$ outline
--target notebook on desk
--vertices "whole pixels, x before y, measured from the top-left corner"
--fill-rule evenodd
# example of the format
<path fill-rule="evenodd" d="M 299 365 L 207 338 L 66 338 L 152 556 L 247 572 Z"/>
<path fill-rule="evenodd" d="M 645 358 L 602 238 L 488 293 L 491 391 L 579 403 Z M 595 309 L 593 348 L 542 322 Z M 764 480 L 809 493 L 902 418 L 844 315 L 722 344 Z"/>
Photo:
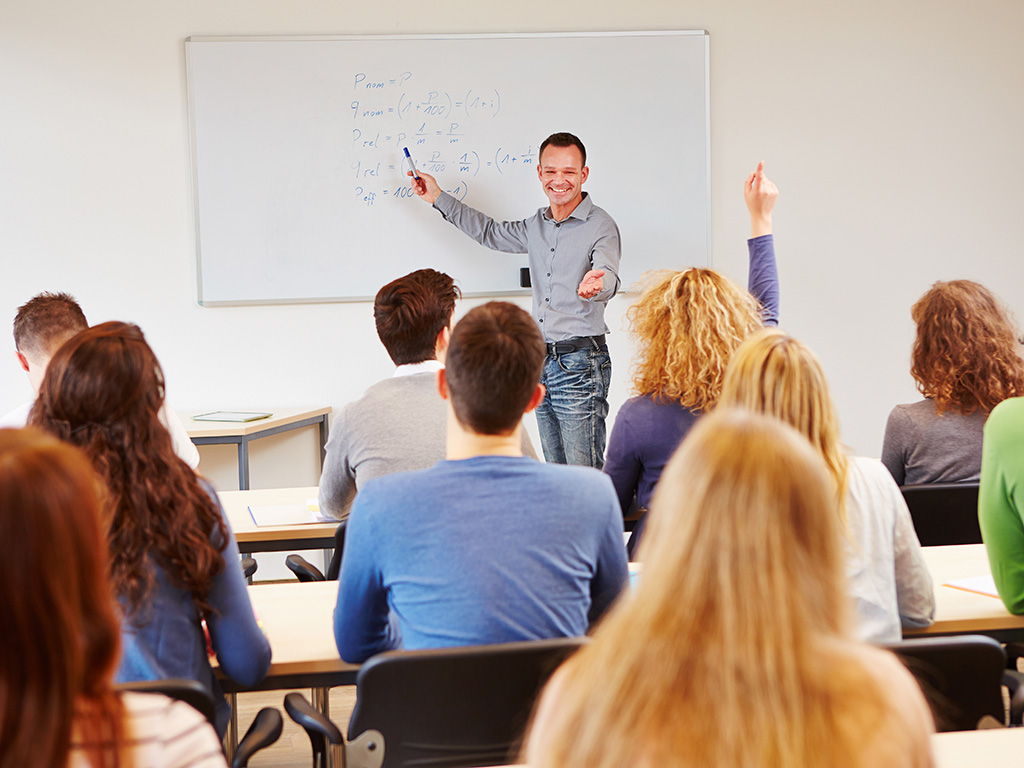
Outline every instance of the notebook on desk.
<path fill-rule="evenodd" d="M 247 507 L 256 527 L 273 526 L 285 526 L 317 523 L 330 521 L 320 517 L 317 499 L 308 499 L 305 504 L 263 505 Z"/>
<path fill-rule="evenodd" d="M 255 421 L 271 417 L 273 413 L 267 412 L 222 411 L 215 411 L 196 415 L 191 417 L 193 421 L 225 422 L 240 423 Z"/>

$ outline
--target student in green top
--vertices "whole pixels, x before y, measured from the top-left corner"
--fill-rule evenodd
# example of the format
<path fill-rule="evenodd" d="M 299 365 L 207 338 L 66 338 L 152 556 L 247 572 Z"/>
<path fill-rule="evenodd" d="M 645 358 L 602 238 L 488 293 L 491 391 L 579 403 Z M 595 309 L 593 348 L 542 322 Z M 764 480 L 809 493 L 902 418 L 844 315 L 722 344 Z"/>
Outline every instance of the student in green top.
<path fill-rule="evenodd" d="M 1024 614 L 1024 396 L 1005 400 L 993 409 L 984 428 L 983 449 L 979 497 L 979 521 L 993 576 L 999 594 L 1008 611 L 1015 614 Z"/>

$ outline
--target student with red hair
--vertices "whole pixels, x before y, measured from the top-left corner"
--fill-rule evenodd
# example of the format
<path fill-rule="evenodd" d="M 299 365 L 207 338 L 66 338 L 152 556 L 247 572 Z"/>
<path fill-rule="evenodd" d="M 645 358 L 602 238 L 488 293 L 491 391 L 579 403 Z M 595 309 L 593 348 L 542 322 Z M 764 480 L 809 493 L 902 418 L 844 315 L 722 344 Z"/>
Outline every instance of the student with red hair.
<path fill-rule="evenodd" d="M 109 582 L 101 483 L 81 451 L 33 429 L 0 430 L 0 540 L 5 544 L 0 562 L 0 601 L 3 630 L 0 634 L 0 768 L 85 768 L 125 768 L 151 766 L 202 768 L 224 767 L 225 762 L 214 730 L 189 706 L 162 696 L 115 692 L 111 681 L 120 650 L 118 613 Z"/>

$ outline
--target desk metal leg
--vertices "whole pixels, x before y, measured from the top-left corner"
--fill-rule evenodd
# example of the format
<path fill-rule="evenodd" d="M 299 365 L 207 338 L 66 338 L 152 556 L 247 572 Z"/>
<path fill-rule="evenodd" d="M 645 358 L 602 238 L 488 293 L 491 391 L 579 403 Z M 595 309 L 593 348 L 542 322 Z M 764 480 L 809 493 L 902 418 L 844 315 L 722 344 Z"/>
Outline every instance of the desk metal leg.
<path fill-rule="evenodd" d="M 249 490 L 249 448 L 247 436 L 242 436 L 239 442 L 237 451 L 238 457 L 239 490 Z"/>
<path fill-rule="evenodd" d="M 330 688 L 314 688 L 311 690 L 313 701 L 313 706 L 326 717 L 330 718 L 330 702 L 329 700 Z"/>
<path fill-rule="evenodd" d="M 325 462 L 326 454 L 326 446 L 329 436 L 329 414 L 324 414 L 319 426 L 320 450 L 320 458 L 321 470 L 322 470 Z"/>
<path fill-rule="evenodd" d="M 231 712 L 227 733 L 225 737 L 225 751 L 229 764 L 233 757 L 238 744 L 238 724 L 237 695 L 229 692 L 226 696 Z"/>

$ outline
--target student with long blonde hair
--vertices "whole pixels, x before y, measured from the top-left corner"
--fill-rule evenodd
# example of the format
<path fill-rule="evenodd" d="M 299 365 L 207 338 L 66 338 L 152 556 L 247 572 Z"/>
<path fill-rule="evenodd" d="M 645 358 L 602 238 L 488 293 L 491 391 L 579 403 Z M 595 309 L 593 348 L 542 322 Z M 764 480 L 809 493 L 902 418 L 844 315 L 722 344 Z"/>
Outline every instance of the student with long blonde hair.
<path fill-rule="evenodd" d="M 1024 361 L 1021 357 L 1020 331 L 999 299 L 985 287 L 968 279 L 935 283 L 913 306 L 911 311 L 917 330 L 913 347 L 911 373 L 924 400 L 895 406 L 887 419 L 881 458 L 898 484 L 976 482 L 980 479 L 984 425 L 994 406 L 1008 398 L 1024 395 Z"/>
<path fill-rule="evenodd" d="M 744 411 L 719 411 L 702 419 L 667 466 L 653 500 L 649 533 L 641 545 L 645 568 L 637 588 L 612 610 L 589 643 L 559 670 L 543 694 L 523 751 L 530 768 L 700 768 L 912 767 L 933 765 L 928 737 L 934 728 L 928 708 L 913 678 L 893 655 L 850 639 L 846 633 L 847 602 L 844 593 L 841 533 L 833 485 L 819 456 L 797 432 L 777 420 Z"/>
<path fill-rule="evenodd" d="M 765 324 L 777 325 L 779 301 L 778 280 L 772 231 L 772 214 L 778 194 L 776 186 L 764 175 L 763 162 L 746 180 L 744 194 L 751 220 L 749 293 L 712 269 L 699 268 L 649 274 L 650 284 L 627 315 L 638 344 L 633 383 L 636 396 L 621 405 L 610 436 L 604 471 L 612 478 L 624 514 L 634 507 L 647 508 L 663 468 L 695 421 L 717 401 L 730 357 L 745 337 Z"/>
<path fill-rule="evenodd" d="M 204 768 L 226 765 L 215 732 L 193 708 L 158 695 L 116 694 L 111 679 L 119 657 L 119 618 L 107 572 L 108 560 L 102 527 L 108 517 L 102 505 L 101 483 L 81 451 L 33 429 L 0 430 L 0 540 L 5 545 L 0 567 L 0 768 L 144 768 L 150 766 Z"/>
<path fill-rule="evenodd" d="M 832 481 L 834 506 L 844 526 L 848 587 L 856 606 L 857 636 L 868 641 L 891 642 L 901 639 L 901 625 L 919 627 L 931 624 L 935 615 L 932 583 L 910 515 L 899 488 L 881 463 L 873 459 L 847 456 L 839 441 L 838 422 L 823 369 L 815 355 L 799 341 L 776 329 L 765 329 L 748 338 L 737 351 L 728 369 L 719 405 L 743 407 L 779 418 L 804 435 L 824 462 Z"/>

